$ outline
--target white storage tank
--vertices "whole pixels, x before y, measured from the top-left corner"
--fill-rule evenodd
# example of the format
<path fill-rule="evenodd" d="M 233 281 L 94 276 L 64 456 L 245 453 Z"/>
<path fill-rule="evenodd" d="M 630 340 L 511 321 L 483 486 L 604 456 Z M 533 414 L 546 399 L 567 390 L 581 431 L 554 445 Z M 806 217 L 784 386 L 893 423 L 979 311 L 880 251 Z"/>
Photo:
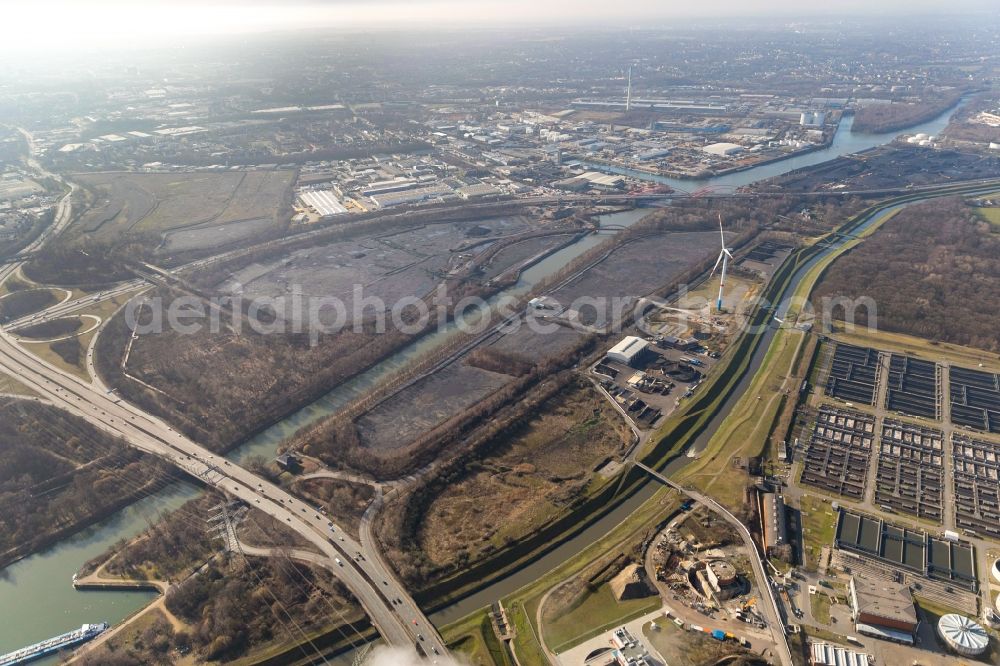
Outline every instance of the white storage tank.
<path fill-rule="evenodd" d="M 956 614 L 948 614 L 941 617 L 938 623 L 938 633 L 951 649 L 963 656 L 974 657 L 983 654 L 989 646 L 989 636 L 984 628 L 974 621 L 964 616 Z"/>
<path fill-rule="evenodd" d="M 1000 583 L 1000 558 L 994 561 L 992 568 L 992 575 L 994 579 L 997 583 Z"/>

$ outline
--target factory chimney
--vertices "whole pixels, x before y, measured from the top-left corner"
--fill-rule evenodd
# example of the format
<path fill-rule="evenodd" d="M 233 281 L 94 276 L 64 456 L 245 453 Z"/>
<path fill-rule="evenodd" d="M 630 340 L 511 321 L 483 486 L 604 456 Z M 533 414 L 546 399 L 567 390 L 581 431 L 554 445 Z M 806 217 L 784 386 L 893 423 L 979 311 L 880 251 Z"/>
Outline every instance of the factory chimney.
<path fill-rule="evenodd" d="M 631 91 L 631 81 L 632 67 L 633 66 L 629 65 L 628 72 L 628 78 L 626 100 L 626 112 L 630 111 Z"/>

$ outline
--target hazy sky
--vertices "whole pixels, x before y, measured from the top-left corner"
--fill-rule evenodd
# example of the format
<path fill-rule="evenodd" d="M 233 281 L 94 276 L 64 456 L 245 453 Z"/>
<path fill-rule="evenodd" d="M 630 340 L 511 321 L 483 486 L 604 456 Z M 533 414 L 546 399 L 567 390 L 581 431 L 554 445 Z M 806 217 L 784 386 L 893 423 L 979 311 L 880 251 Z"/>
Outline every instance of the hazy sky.
<path fill-rule="evenodd" d="M 161 42 L 180 35 L 207 35 L 296 29 L 301 27 L 354 29 L 447 27 L 463 24 L 489 25 L 534 24 L 574 25 L 584 23 L 647 26 L 652 22 L 668 22 L 672 17 L 778 15 L 806 17 L 817 14 L 857 14 L 932 13 L 944 11 L 941 0 L 838 0 L 832 3 L 813 0 L 701 0 L 694 2 L 667 0 L 410 0 L 290 0 L 284 3 L 271 0 L 0 0 L 0 48 L 28 51 L 69 49 L 97 45 L 124 46 Z M 949 13 L 996 11 L 996 0 L 949 0 L 946 6 Z"/>

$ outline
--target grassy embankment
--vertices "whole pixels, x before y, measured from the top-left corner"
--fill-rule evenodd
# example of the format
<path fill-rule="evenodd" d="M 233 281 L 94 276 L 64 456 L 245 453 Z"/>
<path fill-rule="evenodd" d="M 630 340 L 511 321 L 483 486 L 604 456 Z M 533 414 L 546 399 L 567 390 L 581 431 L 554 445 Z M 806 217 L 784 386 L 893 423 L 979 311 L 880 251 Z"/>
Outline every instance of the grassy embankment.
<path fill-rule="evenodd" d="M 512 643 L 521 664 L 541 664 L 549 662 L 539 642 L 539 629 L 536 623 L 538 607 L 543 596 L 552 588 L 578 574 L 595 561 L 613 552 L 622 550 L 641 540 L 651 525 L 658 524 L 674 512 L 680 504 L 680 494 L 668 489 L 662 489 L 628 518 L 603 537 L 593 543 L 578 554 L 503 600 L 510 621 L 516 632 L 516 637 Z M 458 641 L 472 635 L 473 631 L 466 629 L 482 611 L 479 611 L 444 628 L 442 632 L 449 640 Z M 637 611 L 633 608 L 626 607 L 618 617 L 623 618 Z M 586 634 L 576 639 L 586 640 Z"/>
<path fill-rule="evenodd" d="M 513 666 L 513 662 L 507 650 L 496 637 L 488 611 L 483 609 L 443 628 L 441 634 L 449 650 L 460 655 L 471 666 Z"/>
<path fill-rule="evenodd" d="M 86 353 L 94 337 L 98 332 L 101 324 L 113 315 L 141 290 L 136 290 L 93 305 L 77 312 L 73 317 L 81 315 L 91 315 L 87 317 L 80 317 L 82 333 L 54 342 L 34 342 L 29 339 L 21 339 L 21 343 L 26 349 L 45 361 L 64 371 L 72 374 L 88 382 L 92 379 L 86 367 Z M 100 319 L 99 323 L 90 317 L 96 317 Z"/>
<path fill-rule="evenodd" d="M 658 595 L 649 597 L 619 601 L 614 596 L 609 584 L 605 583 L 593 591 L 589 591 L 583 595 L 568 608 L 560 609 L 557 617 L 548 620 L 543 614 L 543 622 L 546 642 L 554 653 L 559 654 L 621 624 L 654 612 L 662 606 L 662 601 Z"/>
<path fill-rule="evenodd" d="M 26 386 L 16 379 L 8 375 L 0 373 L 0 394 L 27 396 L 37 396 L 37 393 Z"/>

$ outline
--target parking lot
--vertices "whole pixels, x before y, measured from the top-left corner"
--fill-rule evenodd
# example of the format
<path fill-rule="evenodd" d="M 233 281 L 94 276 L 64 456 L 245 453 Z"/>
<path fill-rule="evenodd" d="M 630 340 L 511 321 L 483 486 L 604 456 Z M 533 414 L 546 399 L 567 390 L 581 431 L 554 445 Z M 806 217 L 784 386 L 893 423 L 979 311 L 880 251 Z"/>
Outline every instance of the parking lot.
<path fill-rule="evenodd" d="M 824 405 L 819 411 L 806 452 L 800 482 L 857 500 L 864 498 L 866 478 L 875 436 L 875 422 L 872 417 L 861 413 Z"/>
<path fill-rule="evenodd" d="M 886 418 L 883 422 L 879 444 L 875 494 L 876 503 L 886 510 L 895 510 L 938 522 L 942 521 L 943 463 L 943 435 L 941 431 Z"/>
<path fill-rule="evenodd" d="M 940 368 L 937 363 L 913 358 L 893 353 L 890 359 L 885 407 L 890 410 L 904 414 L 936 420 L 941 418 Z"/>
<path fill-rule="evenodd" d="M 979 535 L 1000 538 L 1000 444 L 971 438 L 960 434 L 952 434 L 953 485 L 957 526 Z"/>
<path fill-rule="evenodd" d="M 834 352 L 826 385 L 826 395 L 847 401 L 862 404 L 873 405 L 875 400 L 879 358 L 880 353 L 876 350 L 842 343 L 838 343 Z"/>
<path fill-rule="evenodd" d="M 954 424 L 987 432 L 1000 433 L 1000 377 L 992 373 L 952 366 L 949 370 L 950 384 L 951 419 Z"/>

